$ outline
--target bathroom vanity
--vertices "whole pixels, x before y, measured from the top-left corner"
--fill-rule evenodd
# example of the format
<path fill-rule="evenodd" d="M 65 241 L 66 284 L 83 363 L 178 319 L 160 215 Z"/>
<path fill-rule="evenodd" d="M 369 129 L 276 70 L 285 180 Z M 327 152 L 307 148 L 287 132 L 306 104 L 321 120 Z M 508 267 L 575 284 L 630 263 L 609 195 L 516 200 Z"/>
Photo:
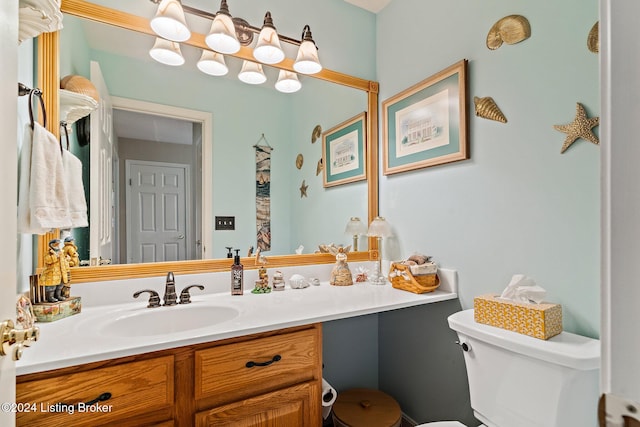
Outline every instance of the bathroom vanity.
<path fill-rule="evenodd" d="M 214 425 L 269 425 L 276 420 L 282 425 L 321 425 L 322 322 L 449 300 L 457 297 L 454 270 L 441 270 L 442 286 L 434 292 L 420 295 L 394 289 L 388 284 L 381 286 L 359 283 L 345 287 L 330 286 L 327 282 L 304 289 L 293 289 L 262 295 L 247 293 L 242 296 L 230 296 L 228 292 L 192 295 L 192 303 L 170 307 L 147 308 L 144 301 L 85 307 L 81 314 L 41 326 L 41 339 L 25 352 L 22 360 L 17 363 L 17 402 L 25 407 L 17 415 L 17 425 L 44 424 L 49 426 L 118 424 L 123 425 L 203 426 Z M 221 313 L 198 325 L 198 319 L 217 311 Z"/>

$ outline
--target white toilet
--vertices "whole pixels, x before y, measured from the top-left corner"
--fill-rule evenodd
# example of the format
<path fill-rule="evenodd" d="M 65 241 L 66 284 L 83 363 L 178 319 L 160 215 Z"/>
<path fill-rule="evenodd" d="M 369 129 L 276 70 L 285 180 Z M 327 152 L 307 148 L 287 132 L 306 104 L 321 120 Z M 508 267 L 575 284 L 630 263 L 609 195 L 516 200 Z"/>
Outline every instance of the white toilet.
<path fill-rule="evenodd" d="M 600 342 L 596 340 L 565 332 L 546 341 L 475 322 L 473 309 L 455 313 L 448 318 L 450 328 L 456 331 L 462 348 L 468 376 L 471 402 L 475 417 L 489 427 L 597 427 L 597 403 L 599 390 Z M 457 421 L 441 421 L 417 426 L 432 427 L 465 427 Z"/>

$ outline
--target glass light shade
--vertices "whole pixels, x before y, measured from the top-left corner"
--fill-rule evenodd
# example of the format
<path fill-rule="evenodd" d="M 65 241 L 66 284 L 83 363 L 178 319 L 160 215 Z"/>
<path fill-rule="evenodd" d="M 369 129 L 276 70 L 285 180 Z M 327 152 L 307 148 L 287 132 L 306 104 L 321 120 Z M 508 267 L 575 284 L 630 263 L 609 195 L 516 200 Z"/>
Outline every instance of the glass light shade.
<path fill-rule="evenodd" d="M 315 45 L 312 41 L 303 41 L 299 48 L 296 60 L 293 67 L 297 72 L 304 74 L 314 74 L 322 70 L 322 66 L 319 61 L 317 49 Z"/>
<path fill-rule="evenodd" d="M 296 92 L 301 89 L 301 84 L 296 74 L 289 71 L 284 70 L 280 70 L 278 80 L 275 85 L 275 88 L 279 91 L 285 93 L 291 93 Z"/>
<path fill-rule="evenodd" d="M 203 50 L 200 60 L 196 63 L 199 70 L 207 74 L 214 76 L 225 76 L 228 72 L 228 68 L 225 62 L 224 56 L 220 53 L 214 52 L 207 50 Z"/>
<path fill-rule="evenodd" d="M 180 47 L 179 43 L 164 39 L 158 37 L 149 53 L 152 58 L 161 63 L 166 65 L 177 66 L 183 65 L 185 61 L 181 53 Z"/>
<path fill-rule="evenodd" d="M 275 64 L 280 62 L 286 57 L 280 45 L 279 37 L 273 24 L 270 12 L 267 12 L 265 16 L 264 24 L 258 37 L 258 41 L 253 53 L 254 57 L 259 61 L 265 64 Z"/>
<path fill-rule="evenodd" d="M 205 38 L 205 43 L 213 50 L 223 54 L 232 54 L 238 52 L 240 49 L 240 43 L 237 38 L 234 24 L 230 15 L 224 10 L 226 7 L 226 2 L 222 2 L 221 9 L 216 15 L 212 23 L 209 34 Z"/>
<path fill-rule="evenodd" d="M 382 217 L 376 217 L 369 226 L 367 234 L 371 237 L 388 237 L 392 236 L 392 230 L 390 224 Z"/>
<path fill-rule="evenodd" d="M 166 39 L 178 42 L 182 42 L 187 40 L 191 37 L 191 33 L 187 26 L 183 9 L 179 0 L 162 0 L 158 7 L 155 17 L 150 21 L 150 25 L 154 32 L 160 36 Z"/>
<path fill-rule="evenodd" d="M 254 62 L 245 60 L 243 63 L 242 68 L 239 74 L 238 73 L 238 78 L 245 83 L 252 84 L 260 84 L 264 83 L 267 79 L 262 69 L 262 65 Z"/>
<path fill-rule="evenodd" d="M 352 235 L 362 235 L 366 233 L 367 229 L 364 223 L 360 219 L 359 217 L 351 217 L 349 222 L 347 224 L 345 230 L 345 234 Z"/>

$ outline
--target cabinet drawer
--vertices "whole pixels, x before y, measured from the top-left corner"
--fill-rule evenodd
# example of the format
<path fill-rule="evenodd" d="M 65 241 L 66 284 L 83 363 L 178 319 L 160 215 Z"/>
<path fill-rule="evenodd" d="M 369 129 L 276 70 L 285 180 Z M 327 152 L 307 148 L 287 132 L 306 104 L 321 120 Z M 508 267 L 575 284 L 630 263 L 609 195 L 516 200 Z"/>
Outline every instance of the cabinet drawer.
<path fill-rule="evenodd" d="M 174 403 L 174 356 L 166 356 L 148 360 L 132 362 L 88 371 L 17 383 L 16 388 L 16 402 L 27 404 L 34 410 L 29 412 L 21 412 L 16 415 L 17 425 L 76 426 L 94 426 L 108 423 L 113 420 L 136 416 L 146 413 L 171 408 Z M 110 393 L 111 397 L 92 406 L 84 405 L 105 393 Z"/>
<path fill-rule="evenodd" d="M 197 351 L 195 355 L 195 396 L 196 400 L 207 399 L 207 404 L 219 404 L 223 402 L 231 402 L 291 385 L 314 379 L 319 380 L 321 361 L 320 333 L 318 327 L 299 331 L 234 343 Z"/>

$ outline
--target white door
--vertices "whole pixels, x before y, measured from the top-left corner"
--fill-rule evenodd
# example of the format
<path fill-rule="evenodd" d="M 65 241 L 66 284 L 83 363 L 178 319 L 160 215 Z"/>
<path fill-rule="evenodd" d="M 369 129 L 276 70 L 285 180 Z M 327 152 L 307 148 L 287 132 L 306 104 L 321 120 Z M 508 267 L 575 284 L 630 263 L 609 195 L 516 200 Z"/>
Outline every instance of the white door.
<path fill-rule="evenodd" d="M 112 260 L 113 256 L 114 222 L 114 208 L 113 161 L 113 141 L 112 106 L 108 89 L 102 75 L 99 64 L 91 60 L 90 69 L 91 81 L 98 91 L 100 98 L 98 109 L 91 113 L 90 164 L 90 239 L 89 255 L 92 261 L 102 258 Z"/>
<path fill-rule="evenodd" d="M 18 36 L 18 1 L 0 1 L 0 57 L 2 61 L 0 68 L 0 127 L 3 131 L 1 142 L 4 163 L 0 173 L 4 184 L 0 186 L 0 200 L 9 201 L 17 201 L 17 100 L 18 58 L 17 42 Z M 8 240 L 11 244 L 4 245 L 0 258 L 0 322 L 6 320 L 16 321 L 15 303 L 16 299 L 16 259 L 15 237 L 17 233 L 17 208 L 15 203 L 5 203 L 0 212 L 0 218 L 5 236 L 11 236 Z M 0 403 L 15 402 L 15 364 L 10 356 L 0 357 Z M 15 426 L 15 414 L 5 410 L 4 405 L 0 410 L 0 426 Z"/>
<path fill-rule="evenodd" d="M 602 0 L 600 7 L 601 105 L 600 138 L 601 142 L 602 196 L 602 285 L 601 300 L 602 314 L 601 331 L 602 353 L 601 389 L 605 396 L 606 426 L 624 426 L 623 417 L 629 417 L 628 426 L 640 425 L 640 298 L 640 186 L 640 141 L 637 130 L 637 124 L 640 113 L 640 37 L 638 29 L 638 17 L 640 13 L 640 2 L 633 0 Z"/>
<path fill-rule="evenodd" d="M 126 212 L 127 218 L 127 255 L 129 263 L 172 261 L 186 260 L 186 250 L 190 242 L 187 227 L 187 219 L 189 215 L 189 183 L 190 169 L 189 165 L 130 160 L 126 160 L 127 200 Z"/>

